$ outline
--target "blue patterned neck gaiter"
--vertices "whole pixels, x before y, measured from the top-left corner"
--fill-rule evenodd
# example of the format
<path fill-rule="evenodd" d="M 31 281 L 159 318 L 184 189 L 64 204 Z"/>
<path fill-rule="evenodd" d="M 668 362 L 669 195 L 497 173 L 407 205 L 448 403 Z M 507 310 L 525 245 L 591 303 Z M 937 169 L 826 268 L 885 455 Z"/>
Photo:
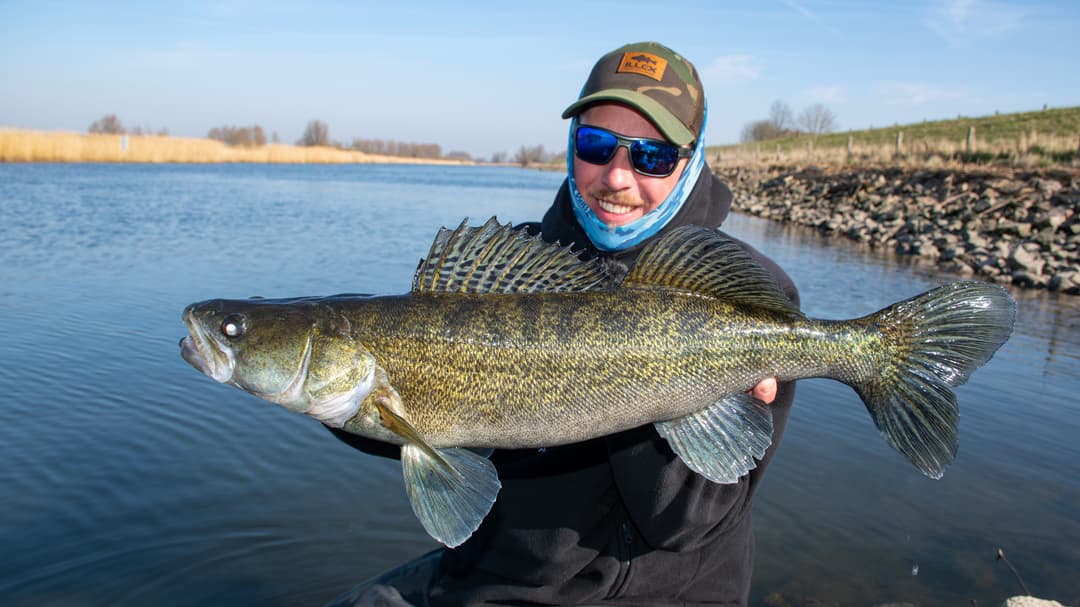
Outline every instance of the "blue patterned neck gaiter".
<path fill-rule="evenodd" d="M 618 226 L 609 226 L 601 221 L 588 206 L 578 190 L 574 175 L 574 132 L 577 125 L 577 117 L 571 119 L 567 156 L 567 167 L 572 207 L 577 220 L 594 246 L 601 251 L 610 252 L 630 248 L 657 234 L 678 212 L 688 198 L 705 164 L 705 147 L 704 140 L 708 109 L 706 105 L 701 130 L 693 152 L 681 176 L 670 194 L 658 207 L 629 224 Z"/>

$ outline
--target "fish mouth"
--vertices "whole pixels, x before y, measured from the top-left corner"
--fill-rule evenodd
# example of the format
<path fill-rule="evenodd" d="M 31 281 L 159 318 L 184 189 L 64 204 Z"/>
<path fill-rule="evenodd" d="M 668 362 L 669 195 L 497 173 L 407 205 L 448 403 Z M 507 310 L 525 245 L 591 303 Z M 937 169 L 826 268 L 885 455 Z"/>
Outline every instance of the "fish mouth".
<path fill-rule="evenodd" d="M 231 351 L 218 345 L 203 329 L 200 323 L 195 319 L 192 307 L 188 306 L 182 314 L 182 319 L 189 331 L 189 336 L 182 338 L 179 343 L 180 351 L 182 358 L 199 371 L 217 381 L 221 383 L 227 383 L 233 375 L 234 363 Z"/>

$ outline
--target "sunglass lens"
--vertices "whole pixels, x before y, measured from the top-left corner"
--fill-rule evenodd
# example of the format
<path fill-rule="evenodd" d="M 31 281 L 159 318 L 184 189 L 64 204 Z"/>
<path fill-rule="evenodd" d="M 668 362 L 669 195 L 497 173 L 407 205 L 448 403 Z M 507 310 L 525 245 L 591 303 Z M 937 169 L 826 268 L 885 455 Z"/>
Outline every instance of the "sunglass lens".
<path fill-rule="evenodd" d="M 575 139 L 575 145 L 577 156 L 584 161 L 595 164 L 606 164 L 611 158 L 618 145 L 617 140 L 613 134 L 602 130 L 586 127 L 578 127 Z"/>
<path fill-rule="evenodd" d="M 666 176 L 672 173 L 678 160 L 678 149 L 672 146 L 657 142 L 639 140 L 631 144 L 631 159 L 636 169 L 643 174 L 654 176 Z"/>

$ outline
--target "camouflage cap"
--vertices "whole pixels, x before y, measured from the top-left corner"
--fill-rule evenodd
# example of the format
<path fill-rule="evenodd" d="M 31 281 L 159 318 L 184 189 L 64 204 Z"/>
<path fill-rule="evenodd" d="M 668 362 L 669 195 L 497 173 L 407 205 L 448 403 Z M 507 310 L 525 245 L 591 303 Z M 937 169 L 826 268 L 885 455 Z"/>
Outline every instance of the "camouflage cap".
<path fill-rule="evenodd" d="M 690 62 L 669 48 L 656 42 L 640 42 L 623 46 L 603 56 L 594 66 L 579 99 L 564 110 L 561 117 L 569 118 L 578 114 L 591 105 L 607 101 L 625 104 L 642 113 L 673 143 L 682 146 L 697 141 L 704 117 L 704 96 L 701 82 L 696 70 Z"/>

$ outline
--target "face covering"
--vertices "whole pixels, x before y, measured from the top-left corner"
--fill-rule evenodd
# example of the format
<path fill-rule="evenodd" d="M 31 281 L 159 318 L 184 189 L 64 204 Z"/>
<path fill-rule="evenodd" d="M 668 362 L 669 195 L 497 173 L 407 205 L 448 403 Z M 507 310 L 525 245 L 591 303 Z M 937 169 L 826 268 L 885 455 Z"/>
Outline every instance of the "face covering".
<path fill-rule="evenodd" d="M 567 156 L 567 167 L 572 207 L 576 218 L 590 240 L 599 251 L 609 252 L 622 250 L 632 247 L 657 234 L 677 213 L 688 198 L 705 164 L 705 148 L 704 139 L 707 111 L 706 104 L 701 130 L 693 152 L 682 174 L 672 191 L 663 202 L 654 209 L 631 223 L 619 226 L 608 226 L 594 214 L 582 197 L 577 187 L 574 175 L 574 134 L 577 124 L 577 116 L 571 120 Z"/>

